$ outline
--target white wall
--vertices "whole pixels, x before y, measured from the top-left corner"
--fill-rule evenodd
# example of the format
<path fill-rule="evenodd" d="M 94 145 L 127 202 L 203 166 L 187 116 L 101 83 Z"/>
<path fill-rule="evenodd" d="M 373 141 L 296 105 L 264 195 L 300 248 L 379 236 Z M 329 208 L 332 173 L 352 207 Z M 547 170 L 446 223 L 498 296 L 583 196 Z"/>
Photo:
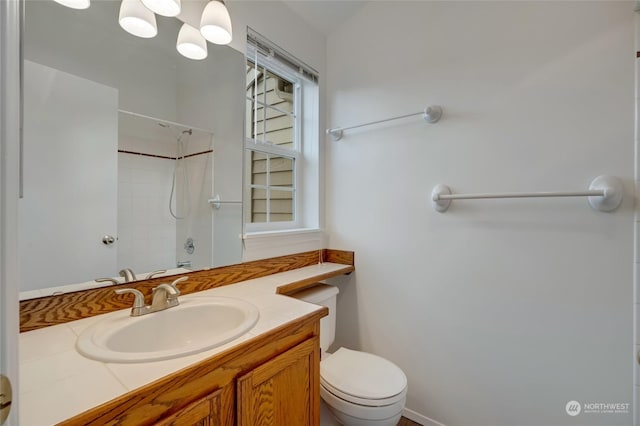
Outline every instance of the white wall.
<path fill-rule="evenodd" d="M 432 103 L 445 107 L 444 119 L 430 127 L 417 118 L 346 133 L 342 142 L 326 141 L 327 227 L 332 248 L 356 250 L 356 274 L 339 280 L 337 344 L 378 353 L 398 364 L 409 376 L 408 414 L 425 424 L 429 418 L 450 426 L 630 425 L 631 414 L 583 414 L 570 418 L 565 412 L 566 402 L 632 403 L 632 371 L 634 88 L 633 4 L 629 2 L 395 2 L 371 2 L 327 39 L 327 68 L 328 126 L 348 125 L 417 111 Z M 451 186 L 454 192 L 475 192 L 585 190 L 593 177 L 606 173 L 621 177 L 625 186 L 625 201 L 614 214 L 590 210 L 585 199 L 458 201 L 444 214 L 431 210 L 429 193 L 438 182 Z"/>

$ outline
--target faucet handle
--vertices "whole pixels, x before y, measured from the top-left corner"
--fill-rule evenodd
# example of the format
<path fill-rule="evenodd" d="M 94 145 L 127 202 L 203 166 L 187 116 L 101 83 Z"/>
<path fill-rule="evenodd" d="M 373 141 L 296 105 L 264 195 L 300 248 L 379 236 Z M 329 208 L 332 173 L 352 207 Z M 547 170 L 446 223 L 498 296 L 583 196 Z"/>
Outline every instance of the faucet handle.
<path fill-rule="evenodd" d="M 187 276 L 176 279 L 169 285 L 172 287 L 178 292 L 178 296 L 180 294 L 180 290 L 177 288 L 177 284 L 184 281 L 188 280 L 189 277 Z"/>
<path fill-rule="evenodd" d="M 147 279 L 147 280 L 152 278 L 156 275 L 161 274 L 163 274 L 167 272 L 167 270 L 159 270 L 152 272 L 147 275 L 145 279 Z"/>
<path fill-rule="evenodd" d="M 133 293 L 135 297 L 134 299 L 134 303 L 132 309 L 142 308 L 146 307 L 145 306 L 144 296 L 143 293 L 136 289 L 130 288 L 125 288 L 123 289 L 117 289 L 116 288 L 115 293 L 120 294 Z"/>
<path fill-rule="evenodd" d="M 119 271 L 119 275 L 125 279 L 125 282 L 129 282 L 137 280 L 136 276 L 132 269 L 130 268 L 126 268 Z"/>
<path fill-rule="evenodd" d="M 164 289 L 167 293 L 169 298 L 177 298 L 181 293 L 179 289 L 177 288 L 177 284 L 181 282 L 185 281 L 190 277 L 182 277 L 175 280 L 171 283 L 164 283 L 160 284 L 153 289 L 154 296 L 157 290 Z"/>
<path fill-rule="evenodd" d="M 153 298 L 151 307 L 153 311 L 166 309 L 178 305 L 179 303 L 178 297 L 181 293 L 176 284 L 188 279 L 188 277 L 181 277 L 170 283 L 162 283 L 153 289 Z"/>

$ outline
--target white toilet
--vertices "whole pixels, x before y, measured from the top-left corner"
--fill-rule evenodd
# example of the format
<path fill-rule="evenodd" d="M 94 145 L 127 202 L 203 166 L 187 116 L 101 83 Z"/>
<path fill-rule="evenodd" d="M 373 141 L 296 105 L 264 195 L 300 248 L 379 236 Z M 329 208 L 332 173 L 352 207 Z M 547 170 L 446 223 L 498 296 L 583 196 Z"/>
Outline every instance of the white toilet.
<path fill-rule="evenodd" d="M 369 353 L 340 348 L 332 354 L 325 352 L 334 341 L 336 322 L 336 297 L 339 291 L 337 287 L 324 284 L 319 284 L 292 295 L 293 297 L 329 308 L 329 315 L 321 320 L 320 329 L 320 343 L 322 354 L 320 366 L 320 395 L 327 408 L 339 423 L 348 426 L 364 426 L 368 425 L 385 426 L 396 426 L 400 418 L 406 400 L 407 380 L 402 370 L 391 362 L 383 358 Z M 321 425 L 331 424 L 323 415 L 326 411 L 324 406 L 321 412 Z"/>

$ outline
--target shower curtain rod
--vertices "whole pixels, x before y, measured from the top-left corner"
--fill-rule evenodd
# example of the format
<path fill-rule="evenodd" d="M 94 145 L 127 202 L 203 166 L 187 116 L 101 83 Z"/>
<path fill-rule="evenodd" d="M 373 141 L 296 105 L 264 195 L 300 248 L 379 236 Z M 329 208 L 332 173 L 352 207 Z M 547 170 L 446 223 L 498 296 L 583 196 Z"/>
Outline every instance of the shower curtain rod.
<path fill-rule="evenodd" d="M 134 112 L 122 109 L 118 109 L 117 112 L 136 117 L 164 123 L 175 126 L 191 129 L 195 131 L 206 133 L 213 135 L 215 133 L 211 130 L 192 126 L 185 124 L 167 120 Z"/>
<path fill-rule="evenodd" d="M 528 198 L 563 197 L 587 197 L 591 207 L 597 210 L 606 212 L 615 210 L 619 206 L 622 201 L 623 192 L 622 183 L 617 177 L 603 175 L 595 178 L 587 191 L 532 192 L 518 193 L 488 193 L 466 194 L 453 194 L 448 186 L 441 184 L 435 186 L 431 194 L 432 205 L 435 210 L 439 212 L 445 212 L 449 207 L 452 200 L 485 199 Z"/>
<path fill-rule="evenodd" d="M 432 105 L 434 106 L 427 106 L 423 111 L 389 118 L 365 123 L 356 125 L 335 128 L 326 130 L 326 134 L 330 135 L 336 142 L 341 139 L 344 131 L 371 125 L 387 122 L 419 115 L 422 115 L 424 120 L 429 124 L 433 124 L 439 121 L 442 116 L 442 106 Z"/>

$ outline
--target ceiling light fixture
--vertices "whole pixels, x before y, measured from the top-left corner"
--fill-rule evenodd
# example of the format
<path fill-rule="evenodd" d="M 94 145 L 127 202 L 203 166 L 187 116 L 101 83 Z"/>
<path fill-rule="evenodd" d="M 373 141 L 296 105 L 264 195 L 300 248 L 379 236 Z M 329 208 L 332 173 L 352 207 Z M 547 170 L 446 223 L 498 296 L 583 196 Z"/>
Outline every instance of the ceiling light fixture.
<path fill-rule="evenodd" d="M 142 0 L 142 3 L 149 9 L 159 15 L 170 17 L 174 17 L 181 13 L 181 0 Z"/>
<path fill-rule="evenodd" d="M 86 9 L 90 7 L 90 0 L 53 0 L 56 2 L 64 6 L 75 9 Z"/>
<path fill-rule="evenodd" d="M 143 38 L 154 38 L 157 34 L 157 26 L 155 14 L 150 10 L 139 0 L 122 0 L 119 16 L 119 24 L 123 29 L 133 35 Z"/>
<path fill-rule="evenodd" d="M 202 14 L 200 26 L 200 32 L 205 39 L 215 44 L 229 44 L 232 39 L 232 28 L 230 16 L 228 11 L 222 0 L 211 0 L 206 6 Z"/>
<path fill-rule="evenodd" d="M 182 26 L 179 32 L 176 47 L 179 53 L 190 59 L 199 60 L 205 59 L 207 56 L 207 43 L 199 31 L 195 28 L 185 23 Z"/>

